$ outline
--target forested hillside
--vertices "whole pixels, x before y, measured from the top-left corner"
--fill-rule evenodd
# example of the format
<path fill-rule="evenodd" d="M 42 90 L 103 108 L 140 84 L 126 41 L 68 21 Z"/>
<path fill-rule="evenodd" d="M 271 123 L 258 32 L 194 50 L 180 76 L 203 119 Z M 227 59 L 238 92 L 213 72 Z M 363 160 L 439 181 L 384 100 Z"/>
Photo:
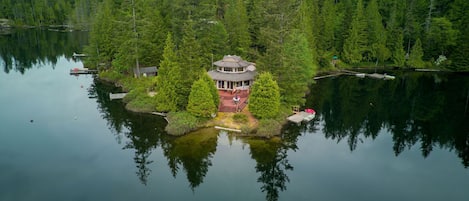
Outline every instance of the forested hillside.
<path fill-rule="evenodd" d="M 188 31 L 186 26 L 191 26 L 195 38 L 200 48 L 196 56 L 204 66 L 209 67 L 212 59 L 220 59 L 223 54 L 235 54 L 259 63 L 264 70 L 283 71 L 285 61 L 291 54 L 285 52 L 284 46 L 291 34 L 299 34 L 306 39 L 314 61 L 321 68 L 330 68 L 332 59 L 336 54 L 339 66 L 382 65 L 405 67 L 435 67 L 462 70 L 469 69 L 468 51 L 469 37 L 466 33 L 468 28 L 469 16 L 466 12 L 469 8 L 469 2 L 465 0 L 410 0 L 406 1 L 384 0 L 33 0 L 0 0 L 0 18 L 10 19 L 17 25 L 72 25 L 82 28 L 93 27 L 91 34 L 93 51 L 88 53 L 100 54 L 93 60 L 110 63 L 116 60 L 130 68 L 135 53 L 132 49 L 138 42 L 139 56 L 143 65 L 157 65 L 161 59 L 164 41 L 168 32 L 172 32 L 177 48 L 181 45 L 183 35 Z M 133 19 L 134 8 L 136 23 L 134 34 Z"/>

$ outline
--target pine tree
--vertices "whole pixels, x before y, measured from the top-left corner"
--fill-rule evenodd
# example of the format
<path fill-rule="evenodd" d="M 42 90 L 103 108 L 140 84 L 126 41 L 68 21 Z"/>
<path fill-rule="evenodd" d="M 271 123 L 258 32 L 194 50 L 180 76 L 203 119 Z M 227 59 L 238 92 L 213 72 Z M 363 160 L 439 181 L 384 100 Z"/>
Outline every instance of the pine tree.
<path fill-rule="evenodd" d="M 338 19 L 337 14 L 338 14 L 336 8 L 334 4 L 334 0 L 325 0 L 321 11 L 321 20 L 322 28 L 319 30 L 321 34 L 320 39 L 319 41 L 318 39 L 320 49 L 324 51 L 331 51 L 334 49 L 335 45 L 334 43 L 335 39 L 335 32 L 337 17 Z"/>
<path fill-rule="evenodd" d="M 192 22 L 189 20 L 184 29 L 184 34 L 180 48 L 178 52 L 179 62 L 181 69 L 182 83 L 181 88 L 178 92 L 182 98 L 181 102 L 185 105 L 187 105 L 188 99 L 191 89 L 193 82 L 198 79 L 201 72 L 203 72 L 204 68 L 202 64 L 201 46 L 196 39 L 195 33 L 193 29 Z"/>
<path fill-rule="evenodd" d="M 377 65 L 379 61 L 383 62 L 389 58 L 391 54 L 389 50 L 386 46 L 386 33 L 384 27 L 382 23 L 382 19 L 381 15 L 378 10 L 378 5 L 376 0 L 371 0 L 368 4 L 366 10 L 368 21 L 368 48 L 371 49 L 371 54 L 368 59 L 375 59 Z"/>
<path fill-rule="evenodd" d="M 318 59 L 317 58 L 317 40 L 320 36 L 319 25 L 320 24 L 317 1 L 302 1 L 299 7 L 299 11 L 297 16 L 298 20 L 298 27 L 294 28 L 300 30 L 307 39 L 309 49 L 310 49 L 311 56 L 314 60 L 311 62 L 317 63 Z"/>
<path fill-rule="evenodd" d="M 101 63 L 105 63 L 108 65 L 113 61 L 117 49 L 115 45 L 114 30 L 114 18 L 112 13 L 113 9 L 111 0 L 106 0 L 99 5 L 98 11 L 92 25 L 92 28 L 89 35 L 89 45 L 84 48 L 85 54 L 92 55 L 87 59 L 87 63 L 90 63 L 91 66 L 97 66 Z"/>
<path fill-rule="evenodd" d="M 279 88 L 276 82 L 273 78 L 272 74 L 266 72 L 260 74 L 255 82 L 252 87 L 252 91 L 250 96 L 249 109 L 253 115 L 259 118 L 264 119 L 274 118 L 278 114 L 280 106 L 280 95 Z"/>
<path fill-rule="evenodd" d="M 420 39 L 418 39 L 412 48 L 412 49 L 410 53 L 408 61 L 407 60 L 407 65 L 411 67 L 418 68 L 422 68 L 424 67 L 424 63 L 422 59 L 423 55 L 423 51 L 422 46 Z"/>
<path fill-rule="evenodd" d="M 347 39 L 345 41 L 343 51 L 343 57 L 346 62 L 353 64 L 360 63 L 363 59 L 363 53 L 366 47 L 367 42 L 366 27 L 366 22 L 364 17 L 362 0 L 358 0 L 356 7 L 356 10 L 353 16 L 351 25 Z"/>
<path fill-rule="evenodd" d="M 303 34 L 298 31 L 292 31 L 284 45 L 285 58 L 283 64 L 283 73 L 279 75 L 277 81 L 281 91 L 282 102 L 288 105 L 303 105 L 305 101 L 304 97 L 312 78 L 316 71 L 317 67 L 314 63 L 314 60 L 306 38 Z"/>
<path fill-rule="evenodd" d="M 207 84 L 210 90 L 213 100 L 214 104 L 218 107 L 219 103 L 220 103 L 220 99 L 217 87 L 216 86 L 213 79 L 207 74 L 209 73 L 203 72 L 201 74 L 201 79 L 205 81 Z"/>
<path fill-rule="evenodd" d="M 178 101 L 181 99 L 178 95 L 177 91 L 181 81 L 180 68 L 177 62 L 177 57 L 174 51 L 175 47 L 173 43 L 171 34 L 168 33 L 165 47 L 163 55 L 163 59 L 158 70 L 157 83 L 156 88 L 157 86 L 156 105 L 156 109 L 159 111 L 164 111 L 168 112 L 172 111 L 176 111 L 181 108 L 181 103 Z"/>
<path fill-rule="evenodd" d="M 232 0 L 228 7 L 224 16 L 224 21 L 226 29 L 228 33 L 230 50 L 231 52 L 244 58 L 247 58 L 249 50 L 251 44 L 251 40 L 249 30 L 249 23 L 247 14 L 246 7 L 243 0 Z"/>
<path fill-rule="evenodd" d="M 394 40 L 389 40 L 392 41 L 391 49 L 392 53 L 392 60 L 395 66 L 396 65 L 398 67 L 403 67 L 405 64 L 405 51 L 403 45 L 403 35 L 402 31 L 393 29 L 391 32 L 394 37 Z"/>
<path fill-rule="evenodd" d="M 187 111 L 192 114 L 199 117 L 209 117 L 216 112 L 216 108 L 217 108 L 214 102 L 213 103 L 213 98 L 210 89 L 208 85 L 203 79 L 198 79 L 200 80 L 195 81 L 191 88 L 191 92 L 190 93 L 187 107 Z"/>

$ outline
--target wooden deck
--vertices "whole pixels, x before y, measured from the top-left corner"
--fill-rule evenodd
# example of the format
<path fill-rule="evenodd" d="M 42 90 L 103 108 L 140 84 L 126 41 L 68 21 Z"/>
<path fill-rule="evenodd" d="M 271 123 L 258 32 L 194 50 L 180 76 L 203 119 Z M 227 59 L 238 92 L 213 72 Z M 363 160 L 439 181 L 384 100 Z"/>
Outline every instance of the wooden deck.
<path fill-rule="evenodd" d="M 305 121 L 305 118 L 311 115 L 312 115 L 312 114 L 302 111 L 301 112 L 295 113 L 295 114 L 288 117 L 287 120 L 288 120 L 295 123 L 302 123 L 300 122 Z"/>
<path fill-rule="evenodd" d="M 243 110 L 247 105 L 247 101 L 249 94 L 247 90 L 239 90 L 237 94 L 230 91 L 219 90 L 220 101 L 219 108 L 219 112 L 238 112 Z M 240 100 L 239 101 L 237 105 L 233 100 L 233 97 L 237 96 L 236 95 L 238 96 Z"/>
<path fill-rule="evenodd" d="M 86 68 L 73 68 L 75 69 L 70 69 L 70 74 L 72 75 L 87 74 L 96 74 L 99 72 L 96 70 L 90 70 Z"/>

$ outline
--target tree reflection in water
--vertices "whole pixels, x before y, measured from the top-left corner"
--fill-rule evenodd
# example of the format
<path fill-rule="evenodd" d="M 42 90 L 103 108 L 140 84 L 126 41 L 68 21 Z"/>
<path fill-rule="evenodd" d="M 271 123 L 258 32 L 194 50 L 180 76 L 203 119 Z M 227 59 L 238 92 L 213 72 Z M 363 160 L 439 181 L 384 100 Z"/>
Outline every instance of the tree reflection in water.
<path fill-rule="evenodd" d="M 296 151 L 298 137 L 304 133 L 314 133 L 320 126 L 326 138 L 337 141 L 347 140 L 350 151 L 354 151 L 365 138 L 375 139 L 381 133 L 388 133 L 392 136 L 393 144 L 392 148 L 397 156 L 405 150 L 418 145 L 423 156 L 427 157 L 436 146 L 456 152 L 465 167 L 469 166 L 469 113 L 466 108 L 468 103 L 469 80 L 461 76 L 450 74 L 396 73 L 398 79 L 389 81 L 343 77 L 336 79 L 325 79 L 312 86 L 311 94 L 308 98 L 307 105 L 316 109 L 317 115 L 315 120 L 301 126 L 290 124 L 285 127 L 280 137 L 267 140 L 245 138 L 241 140 L 250 145 L 251 156 L 256 162 L 256 170 L 260 175 L 257 181 L 262 184 L 261 190 L 266 193 L 266 200 L 278 200 L 279 193 L 286 190 L 289 181 L 288 170 L 292 171 L 293 167 L 288 160 L 288 151 Z M 154 149 L 161 147 L 174 177 L 183 169 L 192 191 L 202 183 L 212 163 L 211 160 L 216 151 L 217 141 L 217 133 L 212 130 L 205 130 L 178 138 L 169 137 L 164 130 L 166 123 L 162 118 L 149 115 L 142 115 L 126 112 L 121 101 L 110 101 L 107 96 L 115 88 L 96 82 L 90 90 L 90 97 L 96 97 L 103 117 L 114 132 L 119 143 L 125 138 L 124 149 L 135 149 L 134 160 L 138 169 L 137 174 L 144 185 L 150 173 L 152 161 L 148 159 Z"/>
<path fill-rule="evenodd" d="M 5 34 L 0 37 L 0 60 L 2 60 L 4 65 L 3 69 L 6 74 L 13 70 L 24 74 L 26 71 L 34 66 L 40 66 L 50 62 L 53 67 L 57 64 L 58 58 L 63 55 L 68 59 L 73 59 L 72 55 L 73 52 L 81 50 L 88 40 L 88 32 L 56 32 L 40 29 L 14 29 L 6 34 Z"/>
<path fill-rule="evenodd" d="M 375 139 L 382 129 L 390 133 L 394 142 L 393 149 L 397 156 L 405 150 L 411 148 L 419 142 L 422 155 L 426 158 L 436 146 L 455 151 L 461 159 L 464 166 L 468 168 L 469 162 L 468 158 L 469 140 L 469 114 L 466 109 L 469 95 L 469 80 L 465 77 L 458 74 L 401 72 L 396 71 L 397 80 L 389 81 L 366 79 L 362 79 L 354 77 L 343 77 L 336 79 L 324 79 L 312 86 L 312 92 L 308 99 L 307 103 L 317 109 L 317 117 L 324 121 L 323 131 L 326 137 L 338 141 L 347 138 L 350 150 L 355 150 L 360 139 L 365 138 Z"/>

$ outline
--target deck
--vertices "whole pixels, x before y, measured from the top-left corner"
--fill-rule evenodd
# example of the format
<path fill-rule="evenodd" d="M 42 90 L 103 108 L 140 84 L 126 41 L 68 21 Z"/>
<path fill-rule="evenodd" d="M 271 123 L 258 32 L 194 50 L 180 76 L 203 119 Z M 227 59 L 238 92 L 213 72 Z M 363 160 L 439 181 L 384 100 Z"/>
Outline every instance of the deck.
<path fill-rule="evenodd" d="M 109 93 L 109 96 L 110 100 L 121 99 L 122 99 L 128 94 L 126 93 L 120 93 L 112 94 L 114 93 Z"/>
<path fill-rule="evenodd" d="M 219 112 L 238 112 L 243 110 L 247 105 L 247 101 L 249 94 L 250 93 L 246 90 L 239 90 L 237 94 L 235 93 L 230 92 L 232 91 L 219 90 L 220 101 L 219 108 Z M 236 95 L 241 99 L 239 101 L 237 105 L 233 100 L 233 97 L 237 96 Z"/>
<path fill-rule="evenodd" d="M 287 120 L 288 120 L 295 123 L 302 123 L 300 122 L 305 121 L 305 118 L 309 117 L 311 114 L 312 116 L 312 114 L 302 111 L 301 112 L 295 113 L 295 114 L 288 117 Z"/>
<path fill-rule="evenodd" d="M 87 74 L 96 74 L 99 72 L 96 70 L 90 70 L 86 68 L 72 68 L 74 69 L 70 69 L 70 74 L 72 75 Z"/>

